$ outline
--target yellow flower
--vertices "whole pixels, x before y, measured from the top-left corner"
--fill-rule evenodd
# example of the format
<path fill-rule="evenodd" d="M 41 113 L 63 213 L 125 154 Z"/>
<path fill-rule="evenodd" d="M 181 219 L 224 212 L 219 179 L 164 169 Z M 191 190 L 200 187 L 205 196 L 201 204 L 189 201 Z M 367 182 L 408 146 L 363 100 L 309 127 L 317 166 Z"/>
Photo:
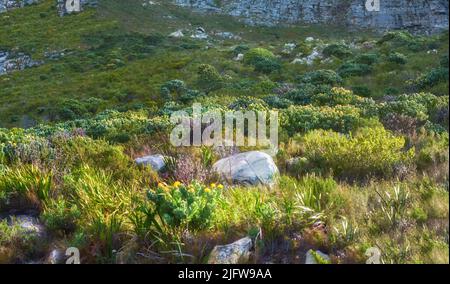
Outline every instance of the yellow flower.
<path fill-rule="evenodd" d="M 173 186 L 177 188 L 181 186 L 183 184 L 181 182 L 177 181 L 175 182 L 174 182 Z"/>
<path fill-rule="evenodd" d="M 210 187 L 212 188 L 216 188 L 217 185 L 215 183 L 211 183 Z"/>
<path fill-rule="evenodd" d="M 207 193 L 210 193 L 211 191 L 211 189 L 210 188 L 206 188 L 203 190 Z"/>
<path fill-rule="evenodd" d="M 221 190 L 225 188 L 224 187 L 222 184 L 220 184 L 216 187 Z"/>

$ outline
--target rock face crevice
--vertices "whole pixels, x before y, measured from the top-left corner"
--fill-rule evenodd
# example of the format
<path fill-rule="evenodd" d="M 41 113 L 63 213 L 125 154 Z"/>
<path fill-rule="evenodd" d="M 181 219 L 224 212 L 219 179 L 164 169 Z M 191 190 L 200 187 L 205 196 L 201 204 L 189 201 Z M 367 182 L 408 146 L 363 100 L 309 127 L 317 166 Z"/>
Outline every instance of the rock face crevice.
<path fill-rule="evenodd" d="M 448 28 L 449 0 L 380 0 L 380 11 L 367 11 L 366 6 L 366 0 L 219 0 L 172 0 L 178 5 L 195 9 L 206 12 L 222 13 L 242 18 L 247 24 L 272 26 L 282 24 L 336 24 L 356 28 L 367 28 L 382 31 L 396 29 L 407 29 L 414 32 L 426 32 L 431 33 L 440 31 Z"/>

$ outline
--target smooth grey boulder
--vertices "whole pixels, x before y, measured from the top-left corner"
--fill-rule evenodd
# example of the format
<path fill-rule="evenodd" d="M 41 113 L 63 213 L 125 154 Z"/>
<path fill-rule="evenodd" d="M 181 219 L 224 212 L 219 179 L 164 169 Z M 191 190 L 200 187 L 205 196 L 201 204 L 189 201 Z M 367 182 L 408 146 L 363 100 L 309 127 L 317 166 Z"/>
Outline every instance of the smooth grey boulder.
<path fill-rule="evenodd" d="M 213 169 L 220 177 L 226 183 L 233 185 L 247 185 L 251 186 L 258 185 L 265 185 L 269 186 L 274 184 L 276 178 L 279 173 L 278 169 L 271 156 L 265 153 L 257 151 L 251 151 L 238 154 L 220 160 L 213 165 Z"/>
<path fill-rule="evenodd" d="M 154 171 L 158 172 L 162 171 L 165 167 L 165 163 L 164 159 L 165 159 L 163 155 L 158 155 L 151 155 L 142 157 L 135 160 L 136 164 L 142 166 L 150 166 Z"/>
<path fill-rule="evenodd" d="M 214 247 L 209 257 L 208 262 L 210 264 L 236 264 L 249 262 L 248 261 L 250 255 L 250 252 L 253 246 L 252 240 L 248 236 L 235 242 L 231 244 L 218 246 Z"/>

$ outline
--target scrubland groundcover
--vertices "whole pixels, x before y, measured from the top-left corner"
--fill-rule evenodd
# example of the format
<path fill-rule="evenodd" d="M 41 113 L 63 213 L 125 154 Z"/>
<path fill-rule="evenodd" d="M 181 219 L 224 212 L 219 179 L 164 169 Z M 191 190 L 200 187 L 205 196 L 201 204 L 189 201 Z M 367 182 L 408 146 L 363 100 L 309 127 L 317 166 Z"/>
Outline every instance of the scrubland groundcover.
<path fill-rule="evenodd" d="M 78 247 L 84 263 L 205 263 L 214 245 L 229 243 L 248 235 L 254 243 L 250 263 L 303 263 L 306 252 L 320 250 L 331 257 L 331 263 L 365 263 L 367 249 L 379 248 L 383 263 L 448 263 L 449 224 L 448 175 L 448 32 L 430 36 L 412 35 L 401 30 L 384 34 L 331 32 L 313 26 L 305 28 L 249 28 L 242 24 L 219 16 L 197 16 L 165 3 L 142 9 L 139 1 L 109 1 L 111 5 L 62 18 L 57 16 L 50 0 L 0 15 L 0 50 L 17 49 L 45 62 L 40 66 L 0 76 L 0 155 L 0 263 L 46 262 L 51 251 L 56 248 Z M 201 103 L 206 110 L 278 110 L 280 118 L 280 147 L 275 159 L 281 174 L 272 188 L 224 185 L 211 171 L 212 165 L 224 155 L 256 149 L 174 148 L 169 144 L 168 135 L 172 127 L 169 117 L 175 110 L 189 110 L 194 102 Z M 165 35 L 192 22 L 207 29 L 228 29 L 242 39 L 220 39 L 213 36 L 207 41 L 186 38 L 174 39 Z M 167 156 L 165 171 L 157 173 L 150 168 L 137 166 L 134 159 L 152 153 Z M 28 232 L 9 217 L 31 215 L 46 230 L 44 235 Z M 49 50 L 65 52 L 63 57 L 49 60 L 46 56 Z M 126 21 L 125 14 L 131 11 L 143 22 Z M 319 55 L 311 65 L 303 62 L 316 51 Z M 285 52 L 285 43 L 294 43 L 293 53 Z M 305 34 L 315 36 L 313 41 L 305 41 Z M 73 27 L 70 33 L 61 27 Z"/>

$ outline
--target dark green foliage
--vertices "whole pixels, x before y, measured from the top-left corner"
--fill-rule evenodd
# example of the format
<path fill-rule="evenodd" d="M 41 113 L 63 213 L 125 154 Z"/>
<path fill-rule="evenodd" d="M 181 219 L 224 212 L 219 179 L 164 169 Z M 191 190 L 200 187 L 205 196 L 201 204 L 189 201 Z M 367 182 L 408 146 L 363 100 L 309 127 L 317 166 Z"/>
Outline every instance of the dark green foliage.
<path fill-rule="evenodd" d="M 202 91 L 209 92 L 220 89 L 221 88 L 223 84 L 223 80 L 221 76 L 218 72 L 213 66 L 207 64 L 203 64 L 198 67 L 198 73 L 197 85 Z"/>
<path fill-rule="evenodd" d="M 447 68 L 435 68 L 416 79 L 413 84 L 420 90 L 427 88 L 432 87 L 442 82 L 444 82 L 448 81 L 449 77 L 449 69 Z"/>
<path fill-rule="evenodd" d="M 341 44 L 330 44 L 332 45 L 328 45 L 323 51 L 323 54 L 328 57 L 334 56 L 340 59 L 344 59 L 349 57 L 353 54 L 352 53 L 349 48 L 345 45 Z"/>
<path fill-rule="evenodd" d="M 281 65 L 277 60 L 269 59 L 263 59 L 261 60 L 260 60 L 254 64 L 255 70 L 255 71 L 267 74 L 277 71 L 281 69 Z"/>
<path fill-rule="evenodd" d="M 373 71 L 372 70 L 371 66 L 366 64 L 361 64 L 348 62 L 343 64 L 343 65 L 339 67 L 338 72 L 339 75 L 344 78 L 355 76 L 364 76 L 369 74 Z"/>
<path fill-rule="evenodd" d="M 360 85 L 352 87 L 352 90 L 354 94 L 362 97 L 366 97 L 368 98 L 372 96 L 372 93 L 369 87 L 363 85 Z"/>
<path fill-rule="evenodd" d="M 292 106 L 281 113 L 281 126 L 289 135 L 293 135 L 296 133 L 304 133 L 316 129 L 322 129 L 333 130 L 344 133 L 355 129 L 364 123 L 360 115 L 360 110 L 356 108 L 347 106 L 327 107 L 299 106 Z"/>
<path fill-rule="evenodd" d="M 389 62 L 395 63 L 401 65 L 403 65 L 407 63 L 407 58 L 404 54 L 396 52 L 392 52 L 394 53 L 389 54 L 388 59 Z"/>
<path fill-rule="evenodd" d="M 379 59 L 379 55 L 374 53 L 365 53 L 363 54 L 357 55 L 354 60 L 355 63 L 370 65 L 377 63 Z"/>
<path fill-rule="evenodd" d="M 300 77 L 300 81 L 303 83 L 311 84 L 316 85 L 329 85 L 333 86 L 342 84 L 343 80 L 342 79 L 335 71 L 331 70 L 316 70 L 318 71 L 309 72 Z"/>
<path fill-rule="evenodd" d="M 289 100 L 275 95 L 272 95 L 265 97 L 264 100 L 269 106 L 273 108 L 277 108 L 282 109 L 287 108 L 292 105 L 292 102 Z"/>

